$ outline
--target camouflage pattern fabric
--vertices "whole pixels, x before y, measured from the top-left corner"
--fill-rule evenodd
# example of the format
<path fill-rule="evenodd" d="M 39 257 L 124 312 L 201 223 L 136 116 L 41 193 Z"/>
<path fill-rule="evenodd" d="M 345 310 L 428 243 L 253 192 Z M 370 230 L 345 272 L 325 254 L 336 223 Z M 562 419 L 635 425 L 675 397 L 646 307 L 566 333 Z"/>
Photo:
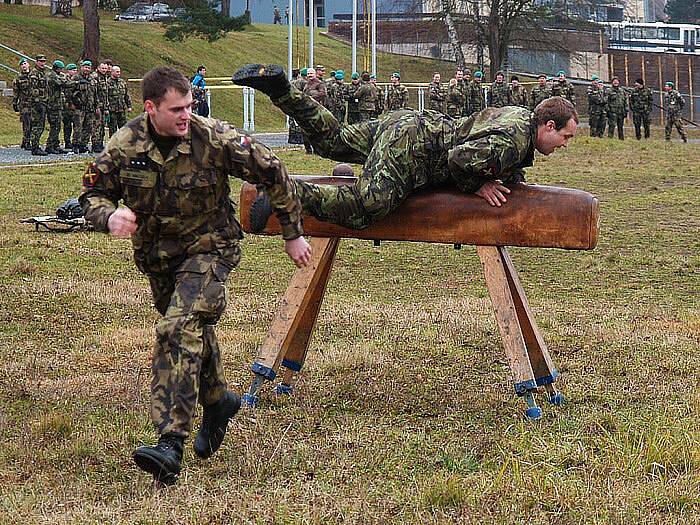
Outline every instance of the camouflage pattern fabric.
<path fill-rule="evenodd" d="M 103 75 L 98 72 L 93 72 L 93 77 L 96 82 L 96 104 L 99 114 L 96 114 L 92 120 L 92 124 L 91 141 L 93 148 L 102 147 L 104 143 L 105 131 L 105 126 L 108 122 L 108 116 L 110 111 L 109 96 L 108 75 Z"/>
<path fill-rule="evenodd" d="M 606 111 L 607 99 L 605 90 L 602 87 L 590 85 L 587 90 L 587 96 L 589 112 L 589 133 L 591 137 L 603 137 L 606 123 Z"/>
<path fill-rule="evenodd" d="M 91 139 L 93 123 L 95 117 L 97 90 L 97 81 L 90 75 L 86 75 L 81 72 L 72 81 L 72 99 L 76 112 L 76 119 L 74 120 L 73 141 L 75 145 L 86 148 Z"/>
<path fill-rule="evenodd" d="M 348 101 L 347 120 L 348 124 L 354 124 L 362 121 L 362 117 L 359 110 L 359 100 L 357 97 L 357 92 L 360 87 L 360 82 L 351 82 L 348 86 Z"/>
<path fill-rule="evenodd" d="M 387 97 L 387 111 L 394 111 L 404 109 L 407 107 L 408 101 L 408 89 L 402 84 L 389 86 Z"/>
<path fill-rule="evenodd" d="M 49 92 L 47 73 L 47 68 L 34 68 L 30 73 L 31 107 L 31 148 L 36 150 L 39 146 L 40 138 L 43 133 L 47 114 L 47 107 Z"/>
<path fill-rule="evenodd" d="M 378 94 L 376 86 L 369 82 L 363 82 L 355 93 L 355 97 L 358 101 L 358 108 L 361 121 L 370 120 L 376 116 L 377 102 Z"/>
<path fill-rule="evenodd" d="M 429 87 L 429 98 L 428 109 L 435 111 L 443 113 L 445 112 L 445 101 L 447 93 L 445 89 L 440 82 L 430 82 Z"/>
<path fill-rule="evenodd" d="M 22 146 L 28 146 L 31 142 L 31 95 L 30 78 L 29 73 L 20 73 L 13 81 L 13 107 L 14 111 L 20 114 L 20 119 L 22 126 L 23 135 Z"/>
<path fill-rule="evenodd" d="M 624 120 L 628 111 L 627 98 L 626 94 L 622 88 L 611 86 L 606 92 L 606 96 L 607 102 L 606 109 L 608 129 L 608 138 L 613 138 L 615 129 L 617 127 L 619 140 L 624 140 Z"/>
<path fill-rule="evenodd" d="M 347 85 L 342 81 L 333 79 L 327 83 L 327 99 L 328 103 L 327 106 L 341 123 L 345 121 L 346 106 L 347 100 Z"/>
<path fill-rule="evenodd" d="M 241 256 L 238 245 L 242 236 L 230 195 L 229 174 L 257 185 L 269 194 L 286 240 L 302 235 L 300 217 L 301 207 L 296 196 L 296 190 L 280 160 L 266 147 L 245 134 L 216 120 L 192 115 L 189 134 L 179 140 L 165 159 L 149 135 L 147 114 L 142 114 L 117 131 L 83 177 L 83 191 L 79 199 L 87 218 L 98 231 L 107 231 L 109 218 L 121 200 L 137 215 L 137 230 L 132 239 L 136 266 L 149 277 L 156 307 L 163 317 L 157 324 L 152 386 L 152 419 L 159 432 L 185 436 L 190 432 L 192 415 L 197 397 L 206 405 L 219 399 L 225 387 L 216 341 L 210 326 L 217 321 L 225 306 L 224 281 Z"/>
<path fill-rule="evenodd" d="M 448 86 L 447 95 L 446 114 L 454 118 L 461 118 L 465 104 L 466 96 L 460 83 Z"/>
<path fill-rule="evenodd" d="M 670 140 L 672 130 L 675 127 L 682 139 L 686 142 L 687 138 L 681 117 L 681 113 L 684 105 L 684 101 L 682 95 L 676 90 L 674 89 L 669 92 L 665 92 L 663 97 L 664 103 L 664 108 L 666 120 L 665 123 L 665 136 L 666 140 Z"/>
<path fill-rule="evenodd" d="M 470 115 L 482 111 L 486 107 L 484 93 L 481 83 L 473 80 L 469 84 L 469 89 L 468 93 L 469 99 L 469 107 Z"/>
<path fill-rule="evenodd" d="M 530 110 L 534 110 L 537 105 L 544 100 L 552 96 L 552 92 L 547 85 L 543 86 L 537 85 L 531 90 L 529 98 L 529 104 Z"/>
<path fill-rule="evenodd" d="M 652 93 L 649 88 L 642 86 L 643 87 L 633 89 L 630 93 L 630 108 L 632 112 L 636 138 L 640 140 L 642 136 L 642 126 L 644 129 L 644 138 L 650 138 L 650 116 L 652 108 Z"/>
<path fill-rule="evenodd" d="M 526 89 L 521 85 L 516 86 L 510 85 L 508 89 L 508 105 L 519 106 L 524 108 L 528 108 L 528 97 Z"/>
<path fill-rule="evenodd" d="M 108 81 L 108 96 L 110 109 L 108 126 L 111 138 L 117 130 L 126 124 L 126 110 L 131 107 L 131 100 L 127 88 L 126 82 L 121 78 L 114 78 L 110 77 Z"/>
<path fill-rule="evenodd" d="M 287 95 L 272 102 L 297 121 L 319 155 L 341 162 L 364 163 L 356 184 L 352 186 L 315 185 L 295 179 L 304 211 L 320 219 L 356 229 L 362 229 L 394 210 L 415 190 L 449 181 L 457 188 L 468 193 L 476 192 L 487 180 L 499 179 L 508 182 L 523 180 L 523 168 L 531 165 L 534 158 L 534 142 L 536 130 L 531 111 L 518 107 L 490 108 L 470 117 L 454 120 L 438 112 L 405 110 L 388 113 L 378 119 L 354 125 L 341 126 L 330 112 L 294 88 Z"/>
<path fill-rule="evenodd" d="M 490 88 L 489 97 L 489 107 L 497 107 L 495 108 L 503 107 L 508 105 L 508 85 L 504 82 L 494 82 Z"/>
<path fill-rule="evenodd" d="M 551 90 L 551 96 L 560 96 L 570 101 L 575 107 L 575 91 L 573 85 L 568 80 L 560 81 L 558 80 L 553 83 Z"/>
<path fill-rule="evenodd" d="M 47 118 L 49 125 L 49 133 L 46 144 L 46 149 L 56 149 L 60 148 L 59 139 L 62 120 L 62 112 L 65 105 L 64 88 L 67 82 L 65 74 L 50 70 L 47 74 L 47 79 L 49 87 L 49 95 L 47 105 Z"/>

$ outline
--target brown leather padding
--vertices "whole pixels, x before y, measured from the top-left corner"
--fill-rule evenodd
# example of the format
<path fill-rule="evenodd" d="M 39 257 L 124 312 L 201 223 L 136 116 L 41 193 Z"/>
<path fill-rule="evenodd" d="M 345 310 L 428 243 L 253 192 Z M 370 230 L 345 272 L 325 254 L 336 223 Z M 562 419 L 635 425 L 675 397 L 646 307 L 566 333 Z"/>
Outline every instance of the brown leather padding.
<path fill-rule="evenodd" d="M 518 184 L 513 187 L 507 203 L 500 207 L 494 207 L 478 196 L 447 189 L 432 189 L 412 194 L 397 210 L 364 230 L 353 230 L 304 215 L 304 234 L 316 237 L 332 237 L 377 240 L 391 240 L 475 245 L 512 246 L 590 250 L 597 245 L 599 226 L 599 213 L 598 200 L 592 195 L 582 190 L 545 186 Z M 246 232 L 250 232 L 249 210 L 257 194 L 255 186 L 245 183 L 242 189 L 240 203 L 242 228 Z M 311 177 L 293 176 L 315 183 L 340 185 L 354 183 L 354 177 Z M 274 214 L 269 220 L 263 235 L 277 235 L 282 231 Z"/>

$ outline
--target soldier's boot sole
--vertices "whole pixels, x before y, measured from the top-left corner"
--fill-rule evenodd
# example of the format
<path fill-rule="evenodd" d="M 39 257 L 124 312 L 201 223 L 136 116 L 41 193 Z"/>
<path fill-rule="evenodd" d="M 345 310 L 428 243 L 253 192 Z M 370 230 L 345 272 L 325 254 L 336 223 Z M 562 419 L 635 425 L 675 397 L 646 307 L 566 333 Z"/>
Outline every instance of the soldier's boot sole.
<path fill-rule="evenodd" d="M 193 443 L 193 448 L 197 456 L 203 459 L 211 457 L 220 447 L 226 434 L 229 421 L 234 417 L 239 410 L 241 405 L 240 397 L 233 392 L 227 391 L 224 397 L 217 403 L 204 409 L 204 415 L 202 425 Z"/>
<path fill-rule="evenodd" d="M 272 205 L 269 197 L 266 192 L 260 192 L 257 196 L 250 209 L 250 227 L 252 233 L 259 233 L 263 232 L 272 213 Z"/>
<path fill-rule="evenodd" d="M 235 72 L 232 77 L 232 82 L 238 85 L 251 87 L 264 93 L 273 99 L 277 99 L 290 93 L 291 86 L 282 67 L 274 64 L 265 65 L 261 64 L 249 64 L 242 67 Z"/>
<path fill-rule="evenodd" d="M 162 455 L 153 447 L 146 447 L 144 446 L 137 449 L 133 454 L 133 459 L 135 463 L 140 469 L 153 475 L 154 479 L 166 485 L 173 485 L 177 482 L 180 471 L 180 466 Z"/>

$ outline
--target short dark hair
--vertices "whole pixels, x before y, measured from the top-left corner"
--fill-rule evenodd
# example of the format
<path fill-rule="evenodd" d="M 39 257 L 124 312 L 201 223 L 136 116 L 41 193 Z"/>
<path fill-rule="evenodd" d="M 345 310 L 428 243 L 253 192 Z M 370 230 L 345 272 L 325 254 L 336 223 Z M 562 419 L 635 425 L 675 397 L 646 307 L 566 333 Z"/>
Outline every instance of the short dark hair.
<path fill-rule="evenodd" d="M 568 100 L 559 96 L 555 96 L 546 99 L 541 102 L 535 107 L 534 112 L 535 122 L 537 126 L 545 124 L 550 120 L 555 123 L 555 129 L 559 130 L 566 126 L 571 118 L 578 124 L 579 120 L 578 114 L 573 104 Z"/>
<path fill-rule="evenodd" d="M 113 65 L 113 61 L 109 59 L 104 59 L 100 61 L 100 64 L 105 64 L 110 67 Z"/>
<path fill-rule="evenodd" d="M 179 71 L 171 67 L 157 67 L 150 70 L 143 78 L 141 82 L 143 101 L 150 100 L 156 104 L 159 104 L 166 94 L 169 89 L 173 89 L 182 95 L 185 95 L 191 91 L 191 85 L 187 78 Z"/>
<path fill-rule="evenodd" d="M 518 76 L 514 75 L 511 77 L 511 81 L 519 81 L 519 80 Z"/>
<path fill-rule="evenodd" d="M 641 84 L 639 85 L 644 85 L 644 80 L 641 78 L 637 78 L 635 81 L 635 82 Z"/>
<path fill-rule="evenodd" d="M 206 69 L 206 66 L 202 64 L 203 65 L 200 65 L 197 69 L 197 73 L 201 72 L 204 69 Z"/>

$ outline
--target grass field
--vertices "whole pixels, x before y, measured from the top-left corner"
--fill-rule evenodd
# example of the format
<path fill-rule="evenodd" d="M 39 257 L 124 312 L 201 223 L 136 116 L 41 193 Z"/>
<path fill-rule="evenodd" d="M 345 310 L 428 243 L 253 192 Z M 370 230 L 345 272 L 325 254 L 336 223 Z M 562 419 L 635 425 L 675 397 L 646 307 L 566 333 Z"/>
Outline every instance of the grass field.
<path fill-rule="evenodd" d="M 0 294 L 0 524 L 126 523 L 157 524 L 245 523 L 396 523 L 671 524 L 700 522 L 700 396 L 697 389 L 700 364 L 700 203 L 697 144 L 580 139 L 564 152 L 537 161 L 528 180 L 585 189 L 600 197 L 602 221 L 599 247 L 591 252 L 515 249 L 510 250 L 540 327 L 562 374 L 560 386 L 570 402 L 562 408 L 544 407 L 544 418 L 534 424 L 523 419 L 524 402 L 514 397 L 502 346 L 474 248 L 455 251 L 451 246 L 343 241 L 306 366 L 293 397 L 278 398 L 266 387 L 260 408 L 238 415 L 220 452 L 209 461 L 196 460 L 188 442 L 182 478 L 178 486 L 158 492 L 129 459 L 134 447 L 154 440 L 147 413 L 150 357 L 155 317 L 146 281 L 132 264 L 130 244 L 95 233 L 45 234 L 17 222 L 21 217 L 47 213 L 80 190 L 81 165 L 0 169 Z M 248 369 L 294 268 L 283 254 L 281 240 L 249 236 L 243 241 L 244 259 L 229 280 L 230 303 L 218 329 L 230 384 L 240 392 L 252 378 Z M 279 153 L 295 173 L 328 172 L 333 165 L 292 150 Z"/>

